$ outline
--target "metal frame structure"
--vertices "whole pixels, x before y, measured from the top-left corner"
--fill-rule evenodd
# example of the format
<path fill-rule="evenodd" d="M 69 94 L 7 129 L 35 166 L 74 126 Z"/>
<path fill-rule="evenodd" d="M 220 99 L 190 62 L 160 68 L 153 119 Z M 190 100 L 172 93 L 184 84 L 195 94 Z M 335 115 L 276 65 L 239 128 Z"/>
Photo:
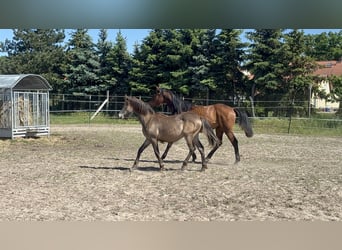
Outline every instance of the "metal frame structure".
<path fill-rule="evenodd" d="M 23 75 L 0 75 L 0 138 L 9 138 L 35 136 L 49 135 L 50 133 L 49 98 L 49 91 L 51 87 L 47 81 L 42 76 L 30 74 Z"/>

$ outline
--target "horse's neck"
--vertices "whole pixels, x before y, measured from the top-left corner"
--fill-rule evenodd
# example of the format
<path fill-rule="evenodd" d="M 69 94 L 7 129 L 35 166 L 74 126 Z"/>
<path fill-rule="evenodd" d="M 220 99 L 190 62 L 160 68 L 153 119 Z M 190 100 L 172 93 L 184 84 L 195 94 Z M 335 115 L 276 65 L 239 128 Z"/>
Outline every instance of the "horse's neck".
<path fill-rule="evenodd" d="M 144 128 L 145 126 L 146 128 L 146 125 L 150 120 L 152 118 L 153 114 L 148 112 L 149 113 L 143 114 L 135 111 L 136 116 L 137 114 L 138 119 Z"/>

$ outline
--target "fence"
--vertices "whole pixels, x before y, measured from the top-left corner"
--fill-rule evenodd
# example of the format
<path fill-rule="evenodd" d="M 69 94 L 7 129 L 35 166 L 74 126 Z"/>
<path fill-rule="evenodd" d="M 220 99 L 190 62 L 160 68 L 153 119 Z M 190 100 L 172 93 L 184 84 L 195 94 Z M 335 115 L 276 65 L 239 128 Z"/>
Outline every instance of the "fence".
<path fill-rule="evenodd" d="M 283 103 L 278 101 L 274 102 L 254 102 L 256 116 L 252 117 L 253 112 L 249 100 L 241 100 L 237 102 L 230 100 L 200 99 L 190 99 L 184 98 L 185 101 L 191 102 L 200 105 L 208 105 L 216 103 L 223 103 L 230 106 L 239 106 L 239 108 L 244 109 L 250 117 L 254 128 L 262 132 L 298 133 L 311 134 L 321 134 L 342 135 L 342 119 L 336 118 L 332 112 L 320 112 L 320 110 L 316 110 L 309 106 L 305 102 Z M 76 114 L 83 117 L 83 121 L 88 123 L 97 122 L 99 118 L 94 116 L 97 111 L 100 113 L 99 117 L 106 117 L 112 119 L 118 118 L 118 114 L 124 103 L 124 96 L 112 95 L 81 95 L 59 94 L 50 94 L 50 111 L 52 115 L 67 115 Z M 170 114 L 166 104 L 156 109 L 158 112 L 162 112 L 166 114 Z M 150 100 L 151 96 L 141 96 L 140 98 L 146 101 Z"/>

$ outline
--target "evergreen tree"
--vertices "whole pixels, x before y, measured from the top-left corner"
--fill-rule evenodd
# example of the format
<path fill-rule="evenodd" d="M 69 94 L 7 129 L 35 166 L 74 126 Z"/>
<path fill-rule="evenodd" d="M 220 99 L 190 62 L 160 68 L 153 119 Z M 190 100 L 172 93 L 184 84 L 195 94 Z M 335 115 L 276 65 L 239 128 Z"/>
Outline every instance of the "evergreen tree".
<path fill-rule="evenodd" d="M 6 40 L 1 49 L 2 51 L 7 52 L 8 56 L 2 60 L 0 73 L 5 74 L 25 74 L 30 73 L 35 74 L 39 74 L 46 78 L 52 86 L 55 92 L 57 91 L 62 83 L 63 75 L 63 67 L 65 59 L 63 42 L 65 37 L 64 30 L 54 29 L 13 29 L 13 40 Z"/>
<path fill-rule="evenodd" d="M 324 32 L 320 34 L 312 35 L 306 35 L 305 38 L 306 49 L 305 51 L 306 55 L 312 57 L 317 61 L 336 60 L 342 60 L 342 30 L 336 33 L 332 32 L 327 32 L 329 33 Z"/>
<path fill-rule="evenodd" d="M 223 99 L 228 99 L 233 100 L 235 106 L 236 105 L 236 101 L 242 97 L 245 93 L 245 87 L 243 79 L 243 75 L 241 71 L 241 65 L 243 61 L 244 55 L 244 47 L 247 45 L 240 41 L 240 35 L 242 31 L 234 29 L 223 29 L 217 36 L 217 41 L 215 57 L 212 61 L 213 67 L 212 65 L 213 70 L 211 71 L 215 72 L 214 81 L 216 82 L 218 91 L 215 92 L 215 95 Z"/>
<path fill-rule="evenodd" d="M 99 76 L 98 76 L 100 64 L 97 56 L 95 50 L 95 46 L 91 38 L 87 33 L 87 29 L 77 29 L 76 31 L 72 32 L 71 37 L 67 44 L 68 47 L 67 54 L 68 63 L 67 72 L 65 75 L 66 87 L 64 90 L 65 93 L 94 93 L 98 94 L 101 90 L 99 86 Z"/>
<path fill-rule="evenodd" d="M 329 97 L 332 101 L 339 102 L 339 108 L 337 112 L 336 113 L 337 116 L 342 117 L 342 76 L 331 76 L 330 78 L 329 76 L 329 81 L 332 83 L 333 87 L 333 88 L 330 94 L 330 97 Z"/>
<path fill-rule="evenodd" d="M 146 84 L 144 68 L 146 68 L 143 54 L 140 49 L 140 47 L 136 44 L 135 44 L 132 58 L 131 63 L 131 69 L 129 73 L 129 80 L 130 94 L 137 95 L 145 94 L 149 92 L 151 87 L 147 84 Z"/>
<path fill-rule="evenodd" d="M 140 47 L 135 49 L 133 56 L 132 67 L 132 71 L 130 75 L 130 80 L 129 82 L 131 90 L 134 95 L 146 94 L 150 92 L 150 90 L 156 88 L 154 87 L 161 84 L 165 84 L 165 79 L 163 77 L 165 76 L 162 57 L 163 50 L 165 49 L 162 39 L 163 39 L 163 30 L 156 29 L 151 31 L 147 37 L 143 41 Z"/>
<path fill-rule="evenodd" d="M 293 106 L 297 100 L 297 111 L 302 113 L 307 110 L 308 105 L 308 95 L 309 87 L 313 82 L 312 73 L 316 66 L 315 62 L 309 57 L 305 55 L 306 48 L 304 41 L 304 35 L 303 31 L 293 30 L 285 34 L 283 30 L 257 30 L 248 34 L 250 39 L 254 42 L 251 47 L 251 54 L 249 54 L 249 61 L 247 65 L 254 76 L 253 83 L 255 87 L 252 94 L 257 91 L 261 94 L 258 97 L 260 101 L 267 101 L 261 104 L 265 107 L 265 115 L 268 115 L 268 111 L 273 111 L 275 115 L 289 115 L 293 112 L 293 108 L 286 108 L 288 105 Z M 279 108 L 275 110 L 268 109 L 268 106 L 275 106 L 274 101 L 278 101 Z M 285 106 L 283 110 L 279 107 Z"/>
<path fill-rule="evenodd" d="M 184 30 L 183 33 L 186 34 L 186 33 L 190 34 L 184 37 L 189 37 L 188 48 L 184 48 L 188 55 L 187 65 L 184 67 L 188 67 L 188 76 L 187 74 L 188 82 L 189 96 L 199 98 L 207 98 L 209 94 L 210 90 L 214 90 L 216 87 L 213 77 L 211 73 L 211 62 L 212 58 L 215 54 L 215 49 L 213 46 L 213 41 L 215 38 L 216 29 L 202 29 L 198 30 Z"/>
<path fill-rule="evenodd" d="M 268 116 L 268 111 L 272 111 L 269 107 L 274 106 L 274 103 L 269 103 L 268 101 L 280 100 L 283 93 L 281 91 L 282 77 L 283 77 L 282 73 L 284 68 L 284 63 L 281 58 L 282 48 L 282 29 L 258 29 L 252 32 L 247 32 L 247 37 L 251 42 L 248 50 L 246 67 L 249 72 L 253 75 L 253 79 L 251 81 L 251 96 L 252 100 L 265 101 L 261 105 L 265 107 L 264 115 Z"/>
<path fill-rule="evenodd" d="M 289 99 L 294 99 L 302 101 L 307 101 L 309 85 L 311 85 L 313 81 L 312 74 L 316 68 L 316 64 L 313 59 L 305 55 L 306 46 L 304 40 L 305 39 L 303 31 L 294 30 L 284 35 L 284 41 L 281 60 L 282 59 L 284 63 L 284 68 L 282 73 L 281 71 L 283 85 L 281 86 L 282 90 Z"/>
<path fill-rule="evenodd" d="M 101 29 L 99 33 L 99 37 L 98 41 L 96 45 L 97 53 L 99 61 L 100 66 L 99 73 L 99 82 L 98 86 L 99 90 L 102 94 L 105 94 L 105 91 L 109 90 L 111 85 L 112 85 L 113 79 L 111 64 L 108 59 L 109 57 L 109 53 L 112 49 L 113 45 L 111 42 L 107 41 L 108 34 L 106 29 Z"/>
<path fill-rule="evenodd" d="M 127 94 L 129 90 L 129 72 L 131 68 L 131 57 L 127 50 L 126 41 L 121 32 L 119 31 L 117 34 L 115 43 L 109 52 L 107 58 L 108 65 L 110 66 L 110 73 L 111 77 L 110 80 L 110 84 L 108 88 L 112 93 L 114 92 L 121 95 Z"/>

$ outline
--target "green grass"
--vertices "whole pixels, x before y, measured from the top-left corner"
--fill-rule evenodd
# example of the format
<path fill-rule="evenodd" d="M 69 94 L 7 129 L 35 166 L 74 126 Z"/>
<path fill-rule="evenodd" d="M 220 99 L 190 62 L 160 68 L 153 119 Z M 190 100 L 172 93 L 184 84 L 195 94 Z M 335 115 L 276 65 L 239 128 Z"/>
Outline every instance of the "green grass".
<path fill-rule="evenodd" d="M 303 135 L 324 136 L 342 136 L 342 120 L 326 119 L 318 119 L 314 118 L 310 119 L 302 119 L 292 118 L 291 123 L 289 128 L 289 118 L 272 118 L 270 119 L 252 119 L 252 125 L 255 133 L 262 133 L 273 134 L 280 133 L 299 134 Z"/>
<path fill-rule="evenodd" d="M 50 116 L 50 122 L 52 125 L 67 124 L 138 124 L 138 122 L 135 118 L 125 119 L 119 119 L 116 117 L 102 114 L 104 113 L 100 113 L 92 120 L 90 120 L 92 113 L 90 114 L 86 112 L 76 112 L 74 113 L 61 114 L 51 113 Z"/>

